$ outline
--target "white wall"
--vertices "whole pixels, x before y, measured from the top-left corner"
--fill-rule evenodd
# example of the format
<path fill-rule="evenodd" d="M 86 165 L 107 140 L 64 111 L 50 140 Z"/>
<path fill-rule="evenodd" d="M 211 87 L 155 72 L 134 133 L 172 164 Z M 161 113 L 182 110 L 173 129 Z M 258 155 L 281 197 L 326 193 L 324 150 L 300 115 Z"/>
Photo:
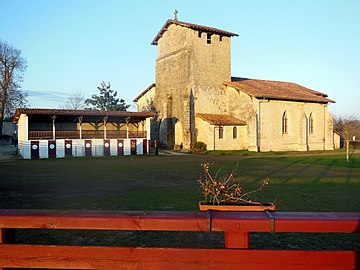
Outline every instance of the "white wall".
<path fill-rule="evenodd" d="M 85 156 L 85 139 L 72 139 L 72 156 L 77 157 L 81 157 Z M 92 156 L 104 156 L 104 139 L 91 139 L 91 150 Z M 31 159 L 31 141 L 19 141 L 18 150 L 19 148 L 19 154 L 25 159 Z M 56 140 L 56 158 L 65 158 L 65 140 L 63 139 Z M 39 143 L 39 154 L 40 158 L 48 158 L 48 140 L 37 140 Z M 118 151 L 117 139 L 110 139 L 110 156 L 116 156 Z M 131 139 L 123 139 L 124 143 L 124 155 L 131 155 L 131 149 L 130 145 L 131 143 Z M 136 143 L 137 155 L 143 155 L 143 138 L 139 138 L 141 139 L 136 139 Z"/>

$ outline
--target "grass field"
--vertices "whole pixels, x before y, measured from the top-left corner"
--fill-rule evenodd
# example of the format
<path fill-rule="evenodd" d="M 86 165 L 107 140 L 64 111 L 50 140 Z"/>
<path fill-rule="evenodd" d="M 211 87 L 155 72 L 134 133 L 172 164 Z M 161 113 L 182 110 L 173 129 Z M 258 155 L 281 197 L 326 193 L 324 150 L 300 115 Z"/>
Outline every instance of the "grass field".
<path fill-rule="evenodd" d="M 360 154 L 353 154 L 350 162 L 346 163 L 344 153 L 330 155 L 292 156 L 280 155 L 256 156 L 202 155 L 156 156 L 133 156 L 102 158 L 81 158 L 49 160 L 28 160 L 10 159 L 0 161 L 0 209 L 88 209 L 127 210 L 156 210 L 197 211 L 197 203 L 202 199 L 198 192 L 197 180 L 202 171 L 200 164 L 204 162 L 214 163 L 212 168 L 215 173 L 220 167 L 223 173 L 229 172 L 237 167 L 237 174 L 246 190 L 257 186 L 264 177 L 270 177 L 270 184 L 263 192 L 258 194 L 258 201 L 272 201 L 277 195 L 281 196 L 277 211 L 323 211 L 360 212 Z M 157 233 L 127 232 L 97 232 L 81 234 L 69 231 L 62 234 L 37 231 L 37 241 L 64 241 L 67 234 L 71 243 L 82 244 L 89 242 L 102 243 L 99 239 L 107 239 L 106 244 L 139 245 L 163 245 L 168 242 L 179 242 L 186 246 L 202 246 L 217 247 L 223 245 L 221 236 L 216 235 L 187 233 L 183 234 L 165 233 Z M 360 238 L 356 235 L 311 234 L 304 236 L 296 234 L 278 234 L 274 235 L 254 234 L 252 238 L 252 247 L 271 248 L 339 248 L 350 249 L 359 248 Z M 34 237 L 34 232 L 18 230 L 18 239 L 25 242 Z M 172 241 L 167 241 L 169 236 Z"/>

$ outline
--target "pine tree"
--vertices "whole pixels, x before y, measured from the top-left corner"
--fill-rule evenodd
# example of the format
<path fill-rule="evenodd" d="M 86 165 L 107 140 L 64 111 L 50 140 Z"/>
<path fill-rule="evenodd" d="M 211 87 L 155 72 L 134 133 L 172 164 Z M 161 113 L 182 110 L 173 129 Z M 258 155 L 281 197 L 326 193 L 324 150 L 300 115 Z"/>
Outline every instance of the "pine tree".
<path fill-rule="evenodd" d="M 103 80 L 101 84 L 98 88 L 100 95 L 93 94 L 90 99 L 85 99 L 85 104 L 91 107 L 85 108 L 88 109 L 92 110 L 115 111 L 125 111 L 131 106 L 126 104 L 124 99 L 117 98 L 117 91 L 111 90 L 111 86 L 109 81 L 107 85 Z"/>

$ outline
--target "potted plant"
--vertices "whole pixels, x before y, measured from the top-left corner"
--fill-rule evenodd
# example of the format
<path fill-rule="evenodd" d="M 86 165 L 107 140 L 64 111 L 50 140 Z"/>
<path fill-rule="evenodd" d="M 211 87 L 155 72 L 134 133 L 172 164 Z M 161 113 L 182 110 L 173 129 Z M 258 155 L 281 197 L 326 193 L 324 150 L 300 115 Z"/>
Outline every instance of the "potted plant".
<path fill-rule="evenodd" d="M 259 192 L 269 184 L 269 178 L 264 179 L 259 187 L 253 190 L 246 192 L 243 191 L 238 179 L 234 177 L 234 172 L 225 175 L 219 176 L 219 170 L 214 177 L 209 171 L 210 165 L 209 163 L 200 164 L 204 170 L 204 174 L 198 180 L 199 186 L 199 192 L 205 197 L 199 204 L 200 211 L 214 210 L 227 211 L 265 211 L 267 210 L 274 211 L 277 198 L 272 202 L 263 203 L 251 200 L 251 198 L 254 193 Z"/>

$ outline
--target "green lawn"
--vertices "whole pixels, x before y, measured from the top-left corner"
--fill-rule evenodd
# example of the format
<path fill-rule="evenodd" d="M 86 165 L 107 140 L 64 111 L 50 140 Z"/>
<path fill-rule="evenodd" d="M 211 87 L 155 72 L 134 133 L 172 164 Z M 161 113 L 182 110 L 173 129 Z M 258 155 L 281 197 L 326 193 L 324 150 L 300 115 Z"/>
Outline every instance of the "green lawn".
<path fill-rule="evenodd" d="M 270 185 L 261 193 L 256 196 L 259 201 L 272 201 L 277 195 L 281 196 L 277 211 L 327 211 L 358 212 L 360 208 L 360 154 L 353 154 L 350 162 L 346 163 L 344 153 L 331 155 L 297 156 L 273 155 L 257 156 L 201 155 L 163 156 L 133 156 L 102 158 L 80 158 L 49 160 L 23 160 L 13 159 L 0 161 L 0 208 L 45 209 L 97 209 L 120 210 L 156 210 L 197 211 L 197 204 L 201 199 L 196 181 L 202 172 L 201 163 L 206 162 L 214 163 L 213 169 L 214 173 L 220 168 L 225 173 L 237 168 L 237 174 L 246 190 L 256 186 L 266 177 L 270 178 Z M 300 237 L 301 241 L 297 241 L 298 234 L 264 235 L 255 233 L 252 237 L 252 246 L 266 248 L 271 241 L 270 247 L 289 248 L 301 248 L 305 246 L 315 248 L 325 246 L 331 248 L 327 243 L 330 238 L 332 246 L 348 249 L 359 248 L 360 238 L 355 235 L 326 235 L 312 234 Z M 193 233 L 180 234 L 168 233 L 151 233 L 151 242 L 146 233 L 136 232 L 115 233 L 111 232 L 95 232 L 96 236 L 106 237 L 108 244 L 141 245 L 152 245 L 159 242 L 159 246 L 166 243 L 166 237 L 173 239 L 181 238 L 180 242 L 186 246 L 222 246 L 222 238 L 215 234 L 196 234 L 195 238 Z M 48 232 L 39 232 L 42 236 L 38 237 L 38 241 L 58 241 L 67 237 L 54 234 L 50 237 Z M 81 244 L 98 237 L 76 233 L 76 243 Z M 19 230 L 18 238 L 26 242 L 33 234 Z M 74 238 L 74 233 L 68 232 L 70 238 Z M 188 244 L 183 238 L 188 239 Z M 95 244 L 98 240 L 92 240 Z"/>

